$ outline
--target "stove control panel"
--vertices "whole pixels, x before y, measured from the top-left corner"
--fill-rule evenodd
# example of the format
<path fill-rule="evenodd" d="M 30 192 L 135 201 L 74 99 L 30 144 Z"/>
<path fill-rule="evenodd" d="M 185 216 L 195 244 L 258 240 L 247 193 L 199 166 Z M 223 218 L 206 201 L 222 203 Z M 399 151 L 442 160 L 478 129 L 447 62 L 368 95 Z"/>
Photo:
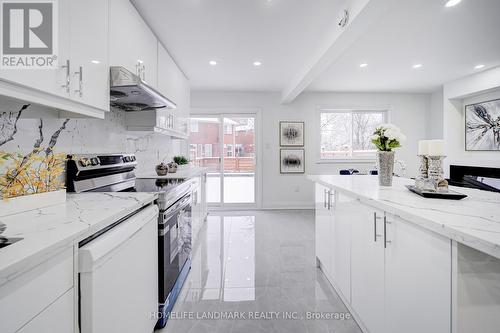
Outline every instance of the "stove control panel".
<path fill-rule="evenodd" d="M 135 155 L 131 154 L 84 154 L 78 155 L 70 156 L 70 160 L 74 161 L 74 162 L 79 170 L 86 170 L 107 168 L 114 167 L 122 167 L 133 166 L 137 165 L 136 159 Z"/>

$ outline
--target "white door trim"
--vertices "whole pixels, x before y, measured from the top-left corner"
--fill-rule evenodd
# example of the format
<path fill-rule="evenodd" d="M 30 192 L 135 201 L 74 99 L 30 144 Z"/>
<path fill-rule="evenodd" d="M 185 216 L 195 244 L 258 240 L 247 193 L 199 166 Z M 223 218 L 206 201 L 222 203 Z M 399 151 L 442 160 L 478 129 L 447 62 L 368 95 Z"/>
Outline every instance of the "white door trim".
<path fill-rule="evenodd" d="M 256 166 L 255 171 L 255 187 L 254 191 L 255 195 L 255 203 L 249 204 L 231 204 L 223 203 L 223 175 L 221 178 L 221 203 L 209 204 L 209 208 L 213 210 L 241 210 L 262 209 L 262 173 L 263 167 L 261 162 L 262 160 L 262 109 L 260 108 L 191 108 L 191 112 L 190 117 L 202 116 L 223 117 L 242 117 L 244 116 L 255 117 L 255 162 Z M 223 149 L 221 149 L 221 175 L 222 175 L 224 162 Z M 223 134 L 224 129 L 222 125 L 220 131 L 220 137 L 222 141 L 218 143 L 223 147 Z"/>

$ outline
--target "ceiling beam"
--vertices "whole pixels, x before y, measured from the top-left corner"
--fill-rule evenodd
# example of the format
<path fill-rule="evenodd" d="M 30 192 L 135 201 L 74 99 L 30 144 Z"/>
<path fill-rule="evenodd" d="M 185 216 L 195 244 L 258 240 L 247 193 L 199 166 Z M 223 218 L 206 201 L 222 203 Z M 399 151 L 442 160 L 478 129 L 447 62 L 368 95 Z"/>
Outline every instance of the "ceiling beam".
<path fill-rule="evenodd" d="M 322 73 L 326 70 L 373 24 L 385 13 L 396 0 L 350 0 L 346 7 L 349 11 L 349 23 L 343 28 L 337 25 L 335 29 L 327 38 L 326 42 L 311 56 L 309 61 L 300 69 L 289 84 L 283 89 L 282 93 L 281 102 L 285 104 L 290 103 L 301 93 Z"/>

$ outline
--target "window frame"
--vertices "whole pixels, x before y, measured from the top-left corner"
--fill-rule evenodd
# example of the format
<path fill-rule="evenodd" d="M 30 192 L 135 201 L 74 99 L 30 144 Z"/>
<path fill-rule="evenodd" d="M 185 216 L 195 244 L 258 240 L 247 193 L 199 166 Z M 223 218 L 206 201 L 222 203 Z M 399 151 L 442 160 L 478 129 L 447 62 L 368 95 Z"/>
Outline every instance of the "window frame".
<path fill-rule="evenodd" d="M 323 106 L 317 106 L 315 124 L 316 127 L 315 136 L 316 164 L 324 164 L 347 163 L 376 163 L 376 158 L 375 154 L 371 157 L 365 157 L 367 156 L 359 157 L 354 156 L 348 157 L 341 157 L 326 159 L 321 157 L 321 113 L 360 113 L 364 112 L 369 113 L 384 113 L 384 118 L 383 123 L 390 123 L 392 107 L 387 106 L 379 107 L 345 107 Z"/>

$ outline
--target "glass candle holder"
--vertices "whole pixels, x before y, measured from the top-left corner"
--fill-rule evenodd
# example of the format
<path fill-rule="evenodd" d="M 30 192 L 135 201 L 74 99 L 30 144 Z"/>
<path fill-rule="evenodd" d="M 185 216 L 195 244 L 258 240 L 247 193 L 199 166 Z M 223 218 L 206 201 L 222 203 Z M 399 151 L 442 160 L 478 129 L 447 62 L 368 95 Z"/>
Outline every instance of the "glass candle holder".
<path fill-rule="evenodd" d="M 443 165 L 443 161 L 446 156 L 427 156 L 428 160 L 428 179 L 429 185 L 428 190 L 432 190 L 438 192 L 448 192 L 448 183 L 444 177 Z"/>
<path fill-rule="evenodd" d="M 427 156 L 423 155 L 418 155 L 420 162 L 419 170 L 418 171 L 418 175 L 415 180 L 415 186 L 420 189 L 424 189 L 425 188 L 425 184 L 428 178 L 428 160 Z"/>

